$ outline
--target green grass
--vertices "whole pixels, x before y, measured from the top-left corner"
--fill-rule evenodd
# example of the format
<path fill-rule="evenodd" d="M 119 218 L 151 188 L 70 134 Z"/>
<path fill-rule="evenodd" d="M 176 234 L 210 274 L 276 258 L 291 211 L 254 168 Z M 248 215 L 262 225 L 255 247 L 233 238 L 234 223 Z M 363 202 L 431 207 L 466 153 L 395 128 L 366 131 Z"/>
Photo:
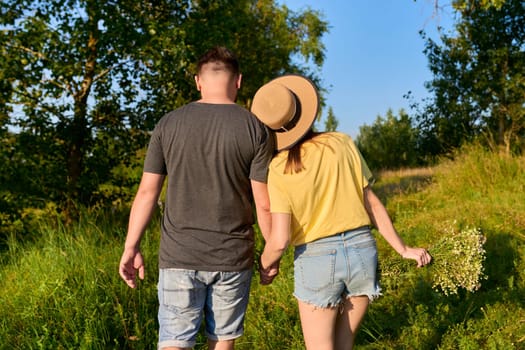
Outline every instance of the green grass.
<path fill-rule="evenodd" d="M 446 295 L 432 286 L 432 277 L 443 272 L 438 262 L 429 269 L 417 269 L 396 255 L 377 233 L 382 279 L 383 296 L 372 303 L 357 338 L 356 349 L 525 349 L 525 199 L 525 158 L 502 156 L 471 146 L 457 154 L 454 161 L 442 161 L 436 168 L 379 174 L 375 189 L 386 204 L 402 237 L 411 245 L 432 247 L 452 231 L 460 234 L 468 228 L 479 228 L 486 239 L 485 248 L 484 272 L 487 277 L 475 293 L 459 288 L 457 294 Z M 11 239 L 0 260 L 0 349 L 155 349 L 157 340 L 156 299 L 158 231 L 158 218 L 153 221 L 142 245 L 147 261 L 146 278 L 135 291 L 130 289 L 118 277 L 118 264 L 124 240 L 126 222 L 117 215 L 85 212 L 77 226 L 66 228 L 48 219 L 27 236 L 36 237 L 25 242 Z M 237 349 L 304 349 L 296 304 L 292 294 L 293 285 L 292 252 L 290 248 L 283 259 L 280 276 L 269 286 L 260 286 L 255 275 L 245 327 L 245 335 L 237 341 Z M 200 336 L 196 349 L 205 349 L 205 339 Z M 257 250 L 263 249 L 260 237 L 257 242 Z"/>
<path fill-rule="evenodd" d="M 3 282 L 0 288 L 0 349 L 141 349 L 150 348 L 156 336 L 156 290 L 155 285 L 156 275 L 155 260 L 150 262 L 146 280 L 137 291 L 132 291 L 122 284 L 118 275 L 118 267 L 124 235 L 124 227 L 108 227 L 93 216 L 83 218 L 77 226 L 67 230 L 59 225 L 46 224 L 37 232 L 40 236 L 38 243 L 27 246 L 22 243 L 13 241 L 9 245 L 10 249 L 3 256 L 3 264 L 0 270 L 0 278 Z M 155 234 L 149 233 L 143 245 L 146 252 L 155 250 Z"/>

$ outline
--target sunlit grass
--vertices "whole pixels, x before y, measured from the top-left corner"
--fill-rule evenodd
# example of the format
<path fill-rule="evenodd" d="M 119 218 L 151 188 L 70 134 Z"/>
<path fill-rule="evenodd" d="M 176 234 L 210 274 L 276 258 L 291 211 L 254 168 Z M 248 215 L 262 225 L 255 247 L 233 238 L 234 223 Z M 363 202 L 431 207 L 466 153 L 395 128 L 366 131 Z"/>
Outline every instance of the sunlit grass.
<path fill-rule="evenodd" d="M 377 235 L 382 275 L 383 296 L 372 303 L 358 336 L 356 349 L 525 349 L 525 200 L 525 158 L 500 156 L 472 146 L 456 155 L 454 161 L 444 161 L 433 168 L 380 173 L 374 188 L 385 202 L 399 232 L 408 244 L 431 248 L 447 238 L 446 233 L 468 232 L 469 228 L 479 229 L 487 241 L 482 245 L 486 252 L 483 266 L 486 279 L 481 279 L 478 288 L 459 288 L 448 294 L 432 285 L 432 269 L 418 269 L 402 259 Z M 155 349 L 157 340 L 157 300 L 156 291 L 158 235 L 159 220 L 155 219 L 145 237 L 142 246 L 147 262 L 146 279 L 134 290 L 129 289 L 118 277 L 118 264 L 124 240 L 126 222 L 108 213 L 85 212 L 76 226 L 66 228 L 47 218 L 36 231 L 27 234 L 37 238 L 25 242 L 12 239 L 0 259 L 0 349 Z M 237 341 L 237 349 L 304 349 L 296 303 L 292 295 L 293 285 L 292 249 L 288 249 L 281 265 L 281 273 L 271 286 L 259 286 L 258 275 L 254 277 L 244 336 Z M 436 267 L 445 260 L 453 261 L 445 248 L 435 258 Z M 468 262 L 458 254 L 453 262 L 460 268 L 469 268 Z M 195 349 L 205 349 L 205 339 L 201 336 Z M 387 269 L 401 262 L 405 264 L 397 272 Z M 257 250 L 261 251 L 263 242 L 258 235 Z"/>
<path fill-rule="evenodd" d="M 21 242 L 10 241 L 8 254 L 9 263 L 0 269 L 0 279 L 4 281 L 0 289 L 0 312 L 2 319 L 0 326 L 1 348 L 10 349 L 101 349 L 126 347 L 140 349 L 155 337 L 155 312 L 156 292 L 155 287 L 156 269 L 151 265 L 148 283 L 135 293 L 128 291 L 118 279 L 117 267 L 121 252 L 122 228 L 105 229 L 104 225 L 97 225 L 95 217 L 87 217 L 77 226 L 69 229 L 49 223 L 39 231 L 40 238 L 37 244 L 26 246 Z M 149 239 L 144 242 L 145 251 L 149 251 Z M 138 347 L 133 347 L 133 342 L 137 343 Z"/>

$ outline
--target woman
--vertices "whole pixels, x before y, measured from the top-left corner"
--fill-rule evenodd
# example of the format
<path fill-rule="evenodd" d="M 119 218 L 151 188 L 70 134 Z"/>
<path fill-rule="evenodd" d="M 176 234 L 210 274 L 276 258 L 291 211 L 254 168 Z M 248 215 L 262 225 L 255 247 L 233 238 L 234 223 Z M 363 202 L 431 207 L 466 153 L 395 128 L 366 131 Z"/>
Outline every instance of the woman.
<path fill-rule="evenodd" d="M 397 233 L 385 208 L 370 187 L 372 175 L 360 153 L 349 136 L 341 133 L 314 133 L 311 128 L 318 112 L 318 93 L 312 82 L 298 75 L 287 75 L 275 79 L 260 88 L 253 99 L 252 112 L 264 123 L 275 130 L 277 153 L 270 165 L 268 184 L 272 217 L 271 231 L 260 259 L 261 282 L 268 285 L 277 274 L 280 258 L 290 243 L 295 247 L 294 260 L 294 295 L 297 299 L 304 339 L 307 349 L 352 349 L 356 333 L 368 307 L 369 302 L 380 295 L 376 272 L 377 266 L 377 248 L 369 226 L 374 225 L 390 245 L 404 258 L 416 260 L 418 268 L 431 262 L 431 257 L 425 249 L 408 247 Z"/>

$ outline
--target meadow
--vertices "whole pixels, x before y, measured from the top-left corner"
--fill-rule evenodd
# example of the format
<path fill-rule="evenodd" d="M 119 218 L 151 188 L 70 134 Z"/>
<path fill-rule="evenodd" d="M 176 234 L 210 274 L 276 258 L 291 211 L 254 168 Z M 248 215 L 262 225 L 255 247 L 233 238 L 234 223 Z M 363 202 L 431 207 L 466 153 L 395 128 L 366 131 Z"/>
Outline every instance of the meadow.
<path fill-rule="evenodd" d="M 435 261 L 429 268 L 419 269 L 399 257 L 376 232 L 379 249 L 382 297 L 372 303 L 357 338 L 356 350 L 403 349 L 525 349 L 525 157 L 514 157 L 488 152 L 480 147 L 470 146 L 462 149 L 450 159 L 444 159 L 436 167 L 379 173 L 374 188 L 386 205 L 400 234 L 409 245 L 428 247 Z M 155 349 L 157 336 L 156 308 L 157 252 L 159 236 L 159 218 L 155 217 L 141 245 L 147 261 L 146 277 L 135 290 L 129 289 L 118 277 L 118 265 L 126 231 L 127 211 L 84 211 L 77 224 L 65 227 L 51 217 L 43 218 L 35 232 L 28 233 L 29 240 L 11 239 L 0 257 L 0 349 Z M 271 286 L 261 286 L 255 274 L 245 326 L 245 335 L 237 341 L 237 349 L 304 349 L 293 290 L 292 252 L 290 248 L 283 258 L 280 274 Z M 205 339 L 200 337 L 196 349 L 205 349 Z M 261 252 L 263 243 L 258 234 L 257 249 Z"/>

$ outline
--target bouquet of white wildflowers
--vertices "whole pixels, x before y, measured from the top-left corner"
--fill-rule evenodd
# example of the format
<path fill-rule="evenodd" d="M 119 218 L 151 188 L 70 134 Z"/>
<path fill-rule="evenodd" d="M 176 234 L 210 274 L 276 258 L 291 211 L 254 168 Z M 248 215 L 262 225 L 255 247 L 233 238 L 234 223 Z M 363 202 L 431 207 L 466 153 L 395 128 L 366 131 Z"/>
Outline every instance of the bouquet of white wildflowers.
<path fill-rule="evenodd" d="M 467 228 L 459 231 L 449 227 L 443 231 L 441 238 L 427 250 L 432 257 L 432 263 L 421 270 L 432 285 L 433 289 L 448 295 L 458 294 L 459 289 L 464 289 L 470 292 L 475 292 L 480 288 L 482 280 L 487 278 L 484 272 L 485 251 L 484 244 L 486 239 L 478 228 Z M 380 262 L 381 274 L 384 284 L 395 284 L 395 280 L 399 280 L 403 275 L 407 276 L 416 272 L 412 261 L 404 259 L 389 259 Z"/>
<path fill-rule="evenodd" d="M 479 228 L 467 228 L 458 232 L 451 229 L 447 230 L 441 240 L 428 249 L 432 257 L 433 261 L 429 267 L 432 283 L 432 287 L 436 290 L 440 290 L 446 295 L 457 294 L 460 288 L 473 292 L 480 288 L 482 280 L 488 278 L 485 274 L 483 265 L 485 258 L 485 253 L 484 244 L 486 240 Z"/>

